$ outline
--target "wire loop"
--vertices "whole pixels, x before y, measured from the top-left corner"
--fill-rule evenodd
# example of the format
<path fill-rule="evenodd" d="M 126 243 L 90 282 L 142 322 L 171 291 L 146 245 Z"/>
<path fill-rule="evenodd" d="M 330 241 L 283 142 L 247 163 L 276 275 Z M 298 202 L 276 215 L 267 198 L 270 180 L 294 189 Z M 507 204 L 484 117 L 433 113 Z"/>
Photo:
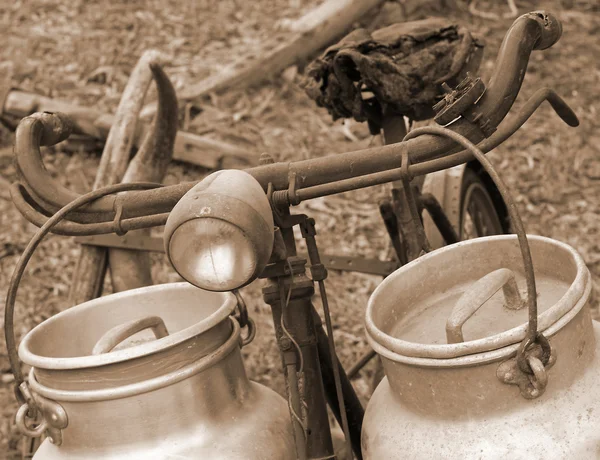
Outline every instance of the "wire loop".
<path fill-rule="evenodd" d="M 124 210 L 122 196 L 118 194 L 115 198 L 114 204 L 115 216 L 113 221 L 114 227 L 114 231 L 116 235 L 121 236 L 125 235 L 127 232 L 127 230 L 124 230 L 122 226 L 122 218 Z"/>

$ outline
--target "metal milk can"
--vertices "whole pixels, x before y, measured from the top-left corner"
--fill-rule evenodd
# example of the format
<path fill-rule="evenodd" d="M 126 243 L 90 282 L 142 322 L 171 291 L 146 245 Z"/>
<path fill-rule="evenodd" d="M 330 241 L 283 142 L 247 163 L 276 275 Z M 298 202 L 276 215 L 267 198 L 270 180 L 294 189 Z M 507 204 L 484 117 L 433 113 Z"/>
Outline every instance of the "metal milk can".
<path fill-rule="evenodd" d="M 19 347 L 20 358 L 32 367 L 29 377 L 29 390 L 45 419 L 38 428 L 49 435 L 35 455 L 35 459 L 111 458 L 116 459 L 202 458 L 207 459 L 293 459 L 295 449 L 287 405 L 284 399 L 268 388 L 247 379 L 240 351 L 240 326 L 232 316 L 237 304 L 234 294 L 203 291 L 184 282 L 142 288 L 102 297 L 71 308 L 47 320 L 28 333 Z M 24 404 L 17 415 L 17 423 L 22 425 L 27 408 Z"/>
<path fill-rule="evenodd" d="M 600 458 L 599 364 L 597 357 L 599 324 L 591 319 L 588 303 L 591 287 L 590 274 L 579 254 L 568 245 L 541 236 L 528 236 L 537 284 L 538 314 L 537 331 L 549 340 L 524 349 L 522 343 L 527 333 L 528 309 L 523 307 L 522 293 L 524 282 L 523 266 L 516 235 L 502 235 L 464 241 L 429 253 L 394 272 L 371 295 L 366 314 L 366 328 L 369 342 L 381 357 L 387 377 L 380 383 L 367 407 L 362 432 L 362 448 L 365 459 L 589 459 Z"/>

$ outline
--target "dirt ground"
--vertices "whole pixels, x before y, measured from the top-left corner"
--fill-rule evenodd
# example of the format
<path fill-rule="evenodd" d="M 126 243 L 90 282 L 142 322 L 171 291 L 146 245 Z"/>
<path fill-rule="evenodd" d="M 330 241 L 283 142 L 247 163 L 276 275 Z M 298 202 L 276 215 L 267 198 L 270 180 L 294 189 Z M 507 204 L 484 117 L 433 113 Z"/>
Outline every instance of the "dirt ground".
<path fill-rule="evenodd" d="M 318 4 L 316 0 L 203 1 L 149 1 L 111 2 L 107 0 L 34 0 L 0 3 L 0 75 L 10 76 L 6 84 L 114 112 L 131 68 L 145 49 L 157 48 L 172 58 L 166 70 L 178 90 L 213 73 L 239 57 L 257 52 L 268 37 L 289 35 L 286 24 Z M 512 138 L 489 155 L 516 198 L 528 232 L 552 237 L 570 244 L 582 254 L 593 275 L 595 311 L 600 289 L 600 66 L 600 8 L 594 0 L 535 1 L 516 1 L 520 14 L 542 8 L 555 13 L 564 25 L 563 37 L 553 48 L 533 53 L 517 107 L 542 86 L 554 87 L 576 111 L 582 125 L 574 130 L 563 124 L 547 104 Z M 382 141 L 370 135 L 365 124 L 332 122 L 325 111 L 316 107 L 299 86 L 302 70 L 295 67 L 260 87 L 210 97 L 189 130 L 259 152 L 267 152 L 277 160 L 312 158 L 377 145 Z M 388 189 L 382 186 L 308 202 L 299 208 L 316 219 L 320 249 L 333 253 L 374 257 L 386 254 L 387 242 L 376 204 Z M 16 308 L 16 329 L 19 339 L 35 325 L 65 308 L 78 248 L 70 237 L 48 236 L 38 250 L 21 285 Z M 331 272 L 327 283 L 335 329 L 335 337 L 343 365 L 351 365 L 367 348 L 362 322 L 367 299 L 381 279 L 367 275 Z M 16 178 L 11 149 L 13 134 L 0 128 L 0 203 L 0 313 L 3 307 L 10 276 L 19 256 L 36 229 L 14 209 L 7 188 Z M 243 290 L 251 313 L 258 325 L 258 337 L 243 351 L 250 377 L 283 393 L 284 389 L 273 335 L 269 309 L 261 301 L 258 281 Z M 59 147 L 46 151 L 44 160 L 49 171 L 71 189 L 84 193 L 91 188 L 99 158 L 95 153 L 68 153 Z M 481 73 L 487 78 L 494 70 L 494 60 L 501 41 L 513 19 L 492 20 L 473 16 L 464 10 L 421 9 L 409 17 L 414 20 L 429 14 L 451 17 L 486 39 L 486 51 Z M 12 421 L 16 408 L 4 341 L 0 345 L 0 458 L 19 458 L 20 442 Z M 170 184 L 203 177 L 210 171 L 184 164 L 172 164 L 165 182 Z M 153 273 L 156 284 L 179 279 L 161 255 L 154 255 Z M 373 366 L 369 365 L 354 382 L 362 400 L 367 402 Z M 478 1 L 479 9 L 500 14 L 508 11 L 506 3 Z M 404 20 L 400 3 L 391 4 L 387 19 Z"/>

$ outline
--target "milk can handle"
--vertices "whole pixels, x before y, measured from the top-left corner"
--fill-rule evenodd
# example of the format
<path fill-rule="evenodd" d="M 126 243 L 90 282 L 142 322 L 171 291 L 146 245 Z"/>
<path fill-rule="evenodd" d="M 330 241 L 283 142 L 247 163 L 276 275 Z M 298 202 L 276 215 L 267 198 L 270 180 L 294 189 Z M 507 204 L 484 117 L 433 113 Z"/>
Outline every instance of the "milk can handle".
<path fill-rule="evenodd" d="M 480 279 L 467 290 L 463 294 L 458 301 L 446 323 L 446 335 L 448 344 L 460 343 L 464 341 L 462 330 L 463 324 L 486 302 L 502 287 L 505 300 L 505 307 L 512 310 L 516 310 L 521 308 L 525 305 L 525 301 L 520 296 L 513 271 L 506 268 L 501 268 L 490 273 Z"/>
<path fill-rule="evenodd" d="M 104 334 L 96 343 L 92 351 L 92 355 L 97 355 L 110 352 L 114 348 L 120 343 L 129 337 L 143 330 L 150 328 L 152 329 L 156 338 L 159 339 L 169 335 L 168 331 L 162 318 L 155 316 L 150 316 L 141 319 L 133 320 L 129 322 L 115 326 Z"/>

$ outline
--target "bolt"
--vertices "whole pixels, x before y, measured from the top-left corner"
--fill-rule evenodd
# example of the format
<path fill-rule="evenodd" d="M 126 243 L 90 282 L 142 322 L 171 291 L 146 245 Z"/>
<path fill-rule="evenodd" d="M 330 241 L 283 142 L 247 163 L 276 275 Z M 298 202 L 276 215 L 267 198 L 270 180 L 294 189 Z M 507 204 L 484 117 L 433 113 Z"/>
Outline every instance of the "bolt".
<path fill-rule="evenodd" d="M 281 350 L 285 351 L 290 349 L 292 344 L 290 339 L 287 337 L 282 337 L 279 342 L 280 348 Z"/>
<path fill-rule="evenodd" d="M 473 86 L 474 82 L 474 81 L 471 75 L 467 71 L 467 74 L 465 78 L 460 82 L 456 89 L 457 91 L 461 91 L 468 88 L 468 87 Z"/>
<path fill-rule="evenodd" d="M 433 108 L 434 112 L 437 114 L 447 107 L 447 100 L 444 98 L 434 105 Z"/>

